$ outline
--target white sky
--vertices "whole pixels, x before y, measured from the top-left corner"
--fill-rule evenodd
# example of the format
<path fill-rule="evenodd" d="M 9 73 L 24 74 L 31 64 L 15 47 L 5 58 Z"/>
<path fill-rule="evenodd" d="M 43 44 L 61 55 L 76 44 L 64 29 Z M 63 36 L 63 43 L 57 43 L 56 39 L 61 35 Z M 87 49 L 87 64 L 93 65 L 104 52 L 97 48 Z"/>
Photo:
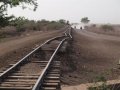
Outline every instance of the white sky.
<path fill-rule="evenodd" d="M 89 17 L 92 23 L 110 23 L 119 24 L 120 22 L 120 0 L 38 0 L 39 5 L 37 11 L 35 12 L 31 10 L 27 9 L 23 10 L 19 7 L 11 9 L 10 8 L 8 12 L 10 15 L 12 14 L 16 16 L 24 16 L 29 19 L 33 19 L 38 20 L 43 19 L 54 20 L 63 19 L 70 20 L 72 22 L 80 22 L 80 19 L 83 17 Z"/>

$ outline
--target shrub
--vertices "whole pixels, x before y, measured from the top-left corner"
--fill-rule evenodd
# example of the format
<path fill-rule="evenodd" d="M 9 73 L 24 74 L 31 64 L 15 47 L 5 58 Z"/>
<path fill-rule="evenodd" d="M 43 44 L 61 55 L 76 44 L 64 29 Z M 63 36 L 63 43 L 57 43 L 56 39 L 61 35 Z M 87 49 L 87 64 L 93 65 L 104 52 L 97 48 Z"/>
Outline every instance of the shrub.
<path fill-rule="evenodd" d="M 103 25 L 100 27 L 104 30 L 110 31 L 109 30 L 111 31 L 114 30 L 113 26 L 109 25 Z"/>
<path fill-rule="evenodd" d="M 88 26 L 84 26 L 85 29 L 88 29 Z"/>
<path fill-rule="evenodd" d="M 29 20 L 23 17 L 18 17 L 18 18 L 15 18 L 10 22 L 10 26 L 15 28 L 14 31 L 16 34 L 22 34 L 22 32 L 26 31 L 26 30 L 29 31 L 29 30 L 40 31 L 40 30 L 55 30 L 55 29 L 59 29 L 65 26 L 64 25 L 66 25 L 65 20 L 59 20 L 59 21 L 48 21 L 48 20 L 45 20 L 45 19 L 41 20 L 41 21 Z M 7 28 L 8 29 L 7 32 L 6 32 L 6 29 L 4 29 L 2 31 L 5 31 L 5 33 L 6 35 L 9 35 L 9 32 L 13 32 L 13 30 L 11 30 L 9 28 Z M 1 37 L 4 37 L 1 35 Z M 8 33 L 8 34 L 6 34 L 6 33 Z"/>
<path fill-rule="evenodd" d="M 62 24 L 66 24 L 66 20 L 62 19 L 61 18 L 58 22 Z"/>
<path fill-rule="evenodd" d="M 4 33 L 0 32 L 0 39 L 7 37 L 6 36 Z"/>
<path fill-rule="evenodd" d="M 98 76 L 100 77 L 96 77 L 96 81 L 94 82 L 94 86 L 88 88 L 88 90 L 112 90 L 110 88 L 107 84 L 106 79 L 104 76 Z M 97 83 L 97 82 L 101 82 L 101 85 Z"/>
<path fill-rule="evenodd" d="M 3 28 L 1 28 L 0 33 L 0 37 L 6 38 L 4 37 L 8 36 L 7 37 L 11 36 L 15 36 L 17 34 L 16 29 L 15 27 L 11 26 L 7 26 Z"/>
<path fill-rule="evenodd" d="M 100 86 L 96 87 L 89 87 L 89 89 L 87 90 L 113 90 L 111 89 L 104 83 Z"/>
<path fill-rule="evenodd" d="M 21 26 L 17 26 L 16 28 L 17 32 L 24 32 L 25 30 L 25 28 Z"/>
<path fill-rule="evenodd" d="M 96 27 L 96 24 L 93 24 L 92 27 Z"/>
<path fill-rule="evenodd" d="M 52 30 L 61 28 L 65 25 L 64 24 L 57 22 L 52 22 L 47 25 L 47 29 L 51 29 L 49 30 L 53 29 Z"/>
<path fill-rule="evenodd" d="M 17 31 L 17 32 L 21 32 L 26 30 L 25 29 L 23 26 L 28 20 L 23 17 L 17 17 L 19 18 L 14 18 L 16 19 L 12 20 L 10 25 L 13 26 L 15 26 Z"/>
<path fill-rule="evenodd" d="M 21 26 L 24 27 L 25 30 L 35 30 L 36 28 L 36 23 L 33 21 L 28 21 Z"/>

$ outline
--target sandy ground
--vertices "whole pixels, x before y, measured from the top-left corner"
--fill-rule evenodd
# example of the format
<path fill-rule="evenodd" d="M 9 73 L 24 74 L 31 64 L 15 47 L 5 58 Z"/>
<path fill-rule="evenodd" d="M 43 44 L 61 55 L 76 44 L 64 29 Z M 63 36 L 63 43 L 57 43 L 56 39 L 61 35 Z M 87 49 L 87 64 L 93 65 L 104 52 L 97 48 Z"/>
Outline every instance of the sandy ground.
<path fill-rule="evenodd" d="M 74 30 L 73 33 L 73 41 L 70 49 L 71 51 L 68 56 L 66 60 L 68 60 L 63 62 L 65 63 L 62 63 L 63 68 L 62 69 L 62 76 L 61 80 L 64 86 L 65 85 L 69 85 L 68 88 L 69 88 L 70 85 L 78 85 L 80 84 L 92 82 L 96 80 L 101 77 L 105 77 L 107 80 L 111 80 L 118 79 L 118 78 L 120 74 L 120 70 L 118 69 L 118 65 L 117 65 L 120 58 L 120 37 L 118 36 L 114 36 L 110 35 L 100 34 L 92 32 L 91 32 L 84 30 Z M 80 90 L 79 89 L 74 89 L 76 88 L 72 89 L 63 89 L 64 90 Z"/>
<path fill-rule="evenodd" d="M 73 41 L 72 41 L 68 51 L 66 54 L 63 54 L 61 60 L 63 60 L 61 70 L 62 68 L 62 75 L 61 80 L 63 85 L 67 85 L 66 89 L 62 89 L 65 90 L 79 90 L 79 87 L 76 87 L 73 89 L 69 89 L 69 86 L 75 87 L 73 85 L 80 85 L 80 84 L 92 82 L 98 78 L 96 77 L 100 77 L 103 76 L 108 80 L 118 79 L 118 78 L 120 74 L 120 70 L 118 69 L 118 65 L 117 65 L 120 58 L 120 37 L 116 35 L 111 35 L 91 32 L 84 30 L 74 30 L 73 33 Z M 0 43 L 0 67 L 4 67 L 9 64 L 14 63 L 14 61 L 18 61 L 20 59 L 33 49 L 33 48 L 39 44 L 43 43 L 45 40 L 51 37 L 61 34 L 62 31 L 52 31 L 48 32 L 40 32 L 30 35 L 23 37 L 11 39 L 8 42 L 7 40 L 3 42 Z"/>
<path fill-rule="evenodd" d="M 103 83 L 104 82 L 98 82 L 96 83 L 90 83 L 82 84 L 74 86 L 62 86 L 62 90 L 87 90 L 91 87 L 101 86 Z M 120 80 L 110 80 L 106 82 L 106 85 L 113 85 L 112 88 L 112 90 L 120 90 L 117 88 L 120 88 L 116 86 L 116 88 L 114 84 L 117 83 L 115 84 L 119 84 L 120 82 Z"/>
<path fill-rule="evenodd" d="M 98 26 L 94 27 L 90 26 L 89 27 L 87 30 L 88 31 L 94 32 L 95 33 L 109 35 L 116 36 L 120 36 L 120 25 L 112 25 L 113 29 L 114 30 L 105 30 L 100 27 L 102 26 Z"/>
<path fill-rule="evenodd" d="M 42 43 L 46 40 L 55 36 L 59 35 L 64 31 L 60 30 L 55 30 L 57 31 L 53 31 L 39 32 L 31 33 L 31 34 L 24 36 L 12 38 L 4 41 L 0 42 L 0 66 L 1 68 L 6 66 L 6 65 L 14 63 L 23 57 L 31 51 L 34 49 L 32 48 L 34 48 Z"/>

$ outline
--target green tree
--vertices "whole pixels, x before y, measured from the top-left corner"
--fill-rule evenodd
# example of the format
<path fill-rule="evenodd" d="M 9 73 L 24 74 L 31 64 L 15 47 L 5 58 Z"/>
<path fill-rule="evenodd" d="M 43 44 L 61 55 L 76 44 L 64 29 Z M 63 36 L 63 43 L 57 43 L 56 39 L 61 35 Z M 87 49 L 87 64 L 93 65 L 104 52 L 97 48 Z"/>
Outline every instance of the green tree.
<path fill-rule="evenodd" d="M 85 17 L 81 19 L 81 22 L 85 24 L 89 23 L 91 21 L 87 18 L 89 17 Z"/>
<path fill-rule="evenodd" d="M 62 24 L 66 24 L 66 20 L 62 19 L 61 18 L 58 22 Z"/>
<path fill-rule="evenodd" d="M 10 25 L 15 26 L 18 32 L 25 31 L 24 23 L 25 24 L 31 22 L 24 17 L 19 17 L 17 18 L 13 18 L 15 19 L 11 20 Z"/>
<path fill-rule="evenodd" d="M 0 0 L 0 23 L 1 21 L 0 26 L 1 27 L 8 25 L 11 20 L 13 17 L 14 16 L 8 16 L 7 13 L 7 9 L 10 5 L 11 8 L 14 7 L 21 5 L 23 9 L 28 7 L 26 7 L 26 4 L 34 6 L 33 10 L 35 11 L 38 5 L 37 2 L 37 0 Z"/>
<path fill-rule="evenodd" d="M 23 8 L 27 7 L 25 6 L 26 4 L 30 5 L 34 5 L 34 9 L 32 10 L 36 10 L 37 6 L 38 6 L 37 1 L 38 0 L 0 0 L 0 2 L 1 6 L 0 7 L 1 7 L 0 10 L 3 9 L 1 10 L 5 10 L 3 11 L 7 10 L 8 6 L 12 7 L 16 7 L 17 6 L 22 5 Z"/>
<path fill-rule="evenodd" d="M 14 16 L 10 16 L 0 15 L 0 20 L 1 24 L 0 22 L 0 27 L 5 27 L 3 26 L 9 25 L 10 21 L 14 18 Z"/>

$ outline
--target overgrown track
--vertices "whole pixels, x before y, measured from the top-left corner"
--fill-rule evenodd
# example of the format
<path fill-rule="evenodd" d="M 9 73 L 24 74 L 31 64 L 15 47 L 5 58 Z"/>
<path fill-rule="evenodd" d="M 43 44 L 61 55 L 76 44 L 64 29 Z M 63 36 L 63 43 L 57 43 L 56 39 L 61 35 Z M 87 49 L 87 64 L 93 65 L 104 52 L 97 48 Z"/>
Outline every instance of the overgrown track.
<path fill-rule="evenodd" d="M 71 31 L 71 27 L 68 27 L 66 31 L 63 33 L 66 34 L 61 36 L 55 37 L 53 38 L 48 40 L 40 46 L 38 47 L 27 55 L 25 57 L 15 64 L 12 64 L 5 68 L 6 69 L 2 71 L 0 75 L 0 90 L 59 90 L 60 88 L 60 61 L 55 59 L 56 55 L 61 48 L 62 46 L 63 48 L 64 42 L 72 38 Z"/>

